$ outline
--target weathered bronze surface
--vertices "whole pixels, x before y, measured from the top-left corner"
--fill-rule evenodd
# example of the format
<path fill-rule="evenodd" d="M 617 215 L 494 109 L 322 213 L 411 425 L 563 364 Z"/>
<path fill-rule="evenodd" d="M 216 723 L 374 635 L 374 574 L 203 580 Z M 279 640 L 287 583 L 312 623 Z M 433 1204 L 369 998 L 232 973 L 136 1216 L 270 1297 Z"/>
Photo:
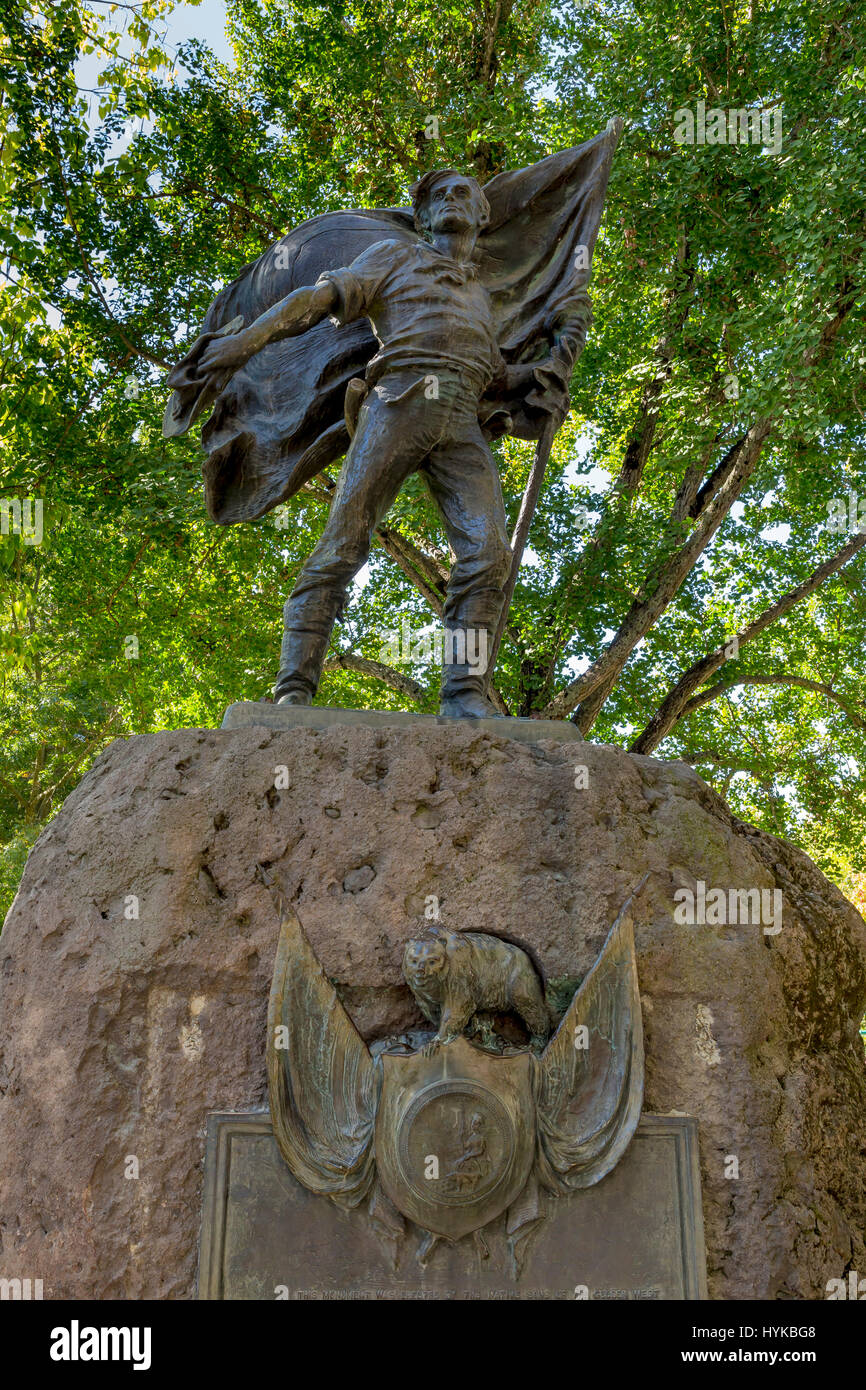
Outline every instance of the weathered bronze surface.
<path fill-rule="evenodd" d="M 532 1113 L 532 1058 L 526 1051 L 512 1057 L 496 1057 L 480 1051 L 462 1038 L 427 1055 L 422 1051 L 406 1056 L 383 1055 L 383 1085 L 375 1124 L 375 1151 L 379 1182 L 396 1209 L 428 1233 L 456 1240 L 489 1223 L 513 1204 L 527 1185 L 534 1161 L 535 1135 L 525 1118 Z"/>
<path fill-rule="evenodd" d="M 384 1040 L 370 1050 L 359 1036 L 317 960 L 294 911 L 283 913 L 269 1008 L 267 1052 L 271 1116 L 277 1145 L 293 1175 L 308 1189 L 348 1210 L 365 1204 L 368 1219 L 395 1266 L 417 1226 L 423 1259 L 441 1238 L 455 1243 L 504 1214 L 513 1274 L 519 1278 L 528 1239 L 545 1217 L 541 1188 L 562 1196 L 599 1182 L 621 1159 L 637 1127 L 643 1096 L 643 1040 L 630 897 L 612 927 L 597 962 L 585 978 L 548 1041 L 554 1019 L 533 962 L 519 946 L 490 935 L 432 928 L 404 948 L 404 974 L 427 1018 L 438 1026 L 435 1034 Z M 508 1022 L 526 1027 L 529 1046 L 509 1041 Z"/>
<path fill-rule="evenodd" d="M 627 1155 L 601 1183 L 550 1201 L 548 1216 L 528 1241 L 523 1276 L 514 1282 L 504 1214 L 486 1228 L 482 1241 L 438 1242 L 421 1264 L 410 1247 L 393 1269 L 387 1252 L 363 1212 L 344 1210 L 311 1194 L 292 1177 L 278 1151 L 267 1113 L 252 1115 L 224 1114 L 209 1116 L 199 1286 L 202 1299 L 514 1299 L 669 1300 L 706 1298 L 705 1261 L 697 1152 L 697 1124 L 692 1118 L 643 1115 Z"/>
<path fill-rule="evenodd" d="M 470 632 L 473 651 L 494 652 L 525 535 L 519 526 L 512 555 L 499 477 L 488 441 L 506 433 L 540 441 L 534 480 L 539 483 L 553 435 L 567 412 L 570 375 L 592 320 L 587 288 L 613 154 L 623 122 L 613 120 L 604 134 L 522 170 L 500 174 L 485 186 L 454 170 L 429 171 L 413 186 L 413 207 L 327 213 L 286 234 L 221 293 L 208 311 L 201 336 L 167 379 L 174 390 L 163 421 L 166 435 L 182 434 L 210 405 L 214 410 L 204 427 L 206 502 L 213 520 L 225 524 L 258 517 L 289 497 L 337 457 L 346 454 L 324 532 L 285 606 L 285 626 L 275 699 L 308 706 L 316 692 L 333 624 L 342 612 L 349 584 L 368 558 L 373 534 L 411 474 L 420 473 L 437 508 L 454 558 L 444 603 L 445 649 L 441 713 L 485 718 L 497 714 L 485 696 L 487 665 L 466 659 Z"/>

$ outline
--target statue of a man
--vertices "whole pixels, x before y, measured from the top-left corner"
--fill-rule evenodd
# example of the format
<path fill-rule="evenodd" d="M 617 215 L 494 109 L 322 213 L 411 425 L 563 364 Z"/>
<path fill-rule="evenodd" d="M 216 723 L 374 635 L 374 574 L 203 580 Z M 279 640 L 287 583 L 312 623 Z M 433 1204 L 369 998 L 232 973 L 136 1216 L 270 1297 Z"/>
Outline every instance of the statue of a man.
<path fill-rule="evenodd" d="M 509 287 L 492 284 L 489 265 L 479 267 L 478 244 L 492 220 L 489 199 L 476 179 L 448 169 L 426 173 L 414 187 L 411 235 L 404 216 L 392 236 L 367 233 L 361 253 L 327 268 L 254 315 L 255 293 L 248 290 L 240 331 L 206 332 L 168 379 L 178 393 L 167 415 L 167 433 L 185 429 L 207 400 L 230 398 L 232 378 L 284 340 L 315 333 L 326 320 L 341 331 L 366 319 L 379 346 L 366 363 L 365 379 L 350 378 L 343 408 L 348 447 L 323 535 L 303 568 L 284 610 L 285 625 L 275 697 L 279 703 L 309 705 L 316 693 L 334 621 L 341 615 L 349 585 L 368 558 L 374 532 L 411 474 L 422 474 L 440 515 L 454 557 L 444 607 L 445 642 L 440 713 L 481 718 L 497 713 L 486 697 L 486 661 L 500 618 L 512 558 L 499 476 L 487 439 L 508 429 L 538 438 L 546 419 L 565 415 L 569 376 L 589 322 L 586 262 L 558 268 L 539 324 L 539 306 L 527 302 L 525 287 L 518 286 L 520 328 L 534 318 L 534 332 L 525 334 L 519 361 L 503 342 L 503 303 L 509 299 Z M 226 409 L 235 434 L 224 428 L 219 404 L 207 429 L 224 461 L 210 478 L 226 479 L 226 457 L 234 460 L 235 478 L 245 476 L 245 452 L 256 461 L 263 451 L 235 426 L 243 404 Z M 604 196 L 596 171 L 593 241 Z M 556 242 L 535 252 L 550 263 L 563 248 Z M 532 278 L 516 247 L 509 254 L 520 275 Z M 581 201 L 566 179 L 565 191 L 577 207 Z M 540 181 L 544 197 L 554 192 L 549 179 Z M 565 157 L 555 155 L 523 176 Z M 603 165 L 604 185 L 615 136 Z M 344 229 L 339 250 L 352 239 Z M 279 499 L 270 483 L 270 507 Z M 524 428 L 513 429 L 517 411 Z M 381 214 L 396 220 L 399 209 Z"/>

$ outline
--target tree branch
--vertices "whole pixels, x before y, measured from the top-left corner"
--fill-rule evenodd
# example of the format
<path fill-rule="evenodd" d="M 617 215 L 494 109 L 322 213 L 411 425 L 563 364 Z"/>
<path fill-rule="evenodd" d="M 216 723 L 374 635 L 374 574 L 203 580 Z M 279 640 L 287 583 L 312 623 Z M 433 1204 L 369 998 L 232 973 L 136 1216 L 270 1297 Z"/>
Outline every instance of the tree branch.
<path fill-rule="evenodd" d="M 713 750 L 699 750 L 679 754 L 678 760 L 691 765 L 708 762 L 732 774 L 738 771 L 746 772 L 759 780 L 765 775 L 766 769 L 757 764 L 744 762 L 742 758 L 732 759 Z"/>
<path fill-rule="evenodd" d="M 208 189 L 188 180 L 179 190 L 175 190 L 165 194 L 149 195 L 144 196 L 182 196 L 191 192 L 196 193 L 224 206 L 231 211 L 235 212 L 260 225 L 269 235 L 274 240 L 279 240 L 283 235 L 279 228 L 269 219 L 253 210 L 248 204 L 241 204 L 223 194 L 217 192 L 213 189 Z"/>
<path fill-rule="evenodd" d="M 424 552 L 411 541 L 392 528 L 381 525 L 374 530 L 374 537 L 423 596 L 438 617 L 442 617 L 449 572 L 435 557 Z M 348 652 L 340 657 L 346 664 L 339 669 L 350 669 L 378 678 L 399 692 L 414 700 L 423 698 L 423 689 L 417 683 L 383 664 Z M 336 485 L 326 473 L 307 484 L 304 490 L 329 503 Z M 508 708 L 499 690 L 491 684 L 486 695 L 500 714 L 508 715 Z M 324 669 L 330 669 L 327 661 Z"/>
<path fill-rule="evenodd" d="M 687 543 L 663 565 L 657 585 L 648 599 L 637 598 L 613 640 L 597 660 L 582 676 L 559 693 L 543 713 L 549 717 L 564 717 L 571 709 L 578 708 L 573 720 L 585 736 L 611 692 L 635 645 L 655 623 L 712 537 L 754 470 L 764 443 L 775 419 L 787 407 L 784 399 L 770 417 L 758 417 L 741 440 L 730 449 L 711 479 L 711 495 L 698 493 L 695 505 L 699 522 Z M 834 314 L 823 326 L 814 345 L 802 353 L 803 367 L 808 368 L 829 354 L 842 326 L 857 300 L 858 286 L 852 275 L 847 272 L 837 287 Z M 801 390 L 807 378 L 802 372 L 790 372 L 788 384 L 793 392 Z"/>
<path fill-rule="evenodd" d="M 420 590 L 440 617 L 442 613 L 449 572 L 436 558 L 423 551 L 408 538 L 392 528 L 380 525 L 374 533 L 377 540 L 386 551 L 398 564 L 403 571 Z"/>
<path fill-rule="evenodd" d="M 178 615 L 180 607 L 187 595 L 196 577 L 212 553 L 225 538 L 227 531 L 223 527 L 218 533 L 214 540 L 194 567 L 187 583 L 170 615 L 173 619 Z"/>
<path fill-rule="evenodd" d="M 707 654 L 687 670 L 667 695 L 656 713 L 631 747 L 632 752 L 650 754 L 668 734 L 684 713 L 693 693 L 728 660 L 729 638 L 726 643 Z M 866 534 L 858 534 L 848 541 L 842 549 L 816 569 L 808 579 L 784 595 L 735 636 L 738 648 L 752 640 L 815 590 L 831 575 L 843 567 L 866 543 Z"/>
<path fill-rule="evenodd" d="M 104 605 L 106 610 L 110 612 L 113 605 L 114 600 L 119 592 L 124 587 L 151 541 L 151 537 L 147 534 L 142 541 L 137 551 L 124 576 L 110 593 Z"/>
<path fill-rule="evenodd" d="M 375 528 L 374 537 L 418 590 L 438 616 L 442 616 L 449 571 L 433 557 L 424 552 L 411 541 L 393 528 L 380 525 Z M 320 475 L 319 479 L 307 483 L 303 490 L 330 504 L 336 485 L 328 475 Z"/>
<path fill-rule="evenodd" d="M 824 695 L 842 709 L 856 727 L 866 729 L 866 719 L 862 718 L 829 684 L 785 673 L 762 675 L 758 674 L 745 676 L 729 681 L 719 682 L 691 698 L 684 707 L 680 717 L 684 717 L 691 712 L 717 698 L 733 688 L 746 685 L 782 686 L 790 685 Z"/>
<path fill-rule="evenodd" d="M 371 676 L 383 682 L 403 696 L 419 703 L 424 698 L 425 690 L 418 682 L 387 665 L 352 652 L 343 652 L 331 656 L 325 661 L 324 669 L 354 671 L 366 676 Z"/>
<path fill-rule="evenodd" d="M 657 364 L 655 374 L 645 385 L 618 476 L 610 490 L 613 494 L 635 492 L 640 485 L 656 436 L 661 394 L 670 376 L 674 350 L 674 337 L 687 321 L 693 299 L 694 270 L 690 268 L 682 285 L 670 291 L 663 309 L 668 316 L 677 307 L 676 315 L 668 323 L 663 336 L 657 343 L 654 354 Z M 585 575 L 589 558 L 601 549 L 608 531 L 609 503 L 606 499 L 603 514 L 593 536 L 586 542 L 574 571 L 566 583 L 560 603 L 560 611 L 564 614 L 567 601 Z M 549 653 L 542 664 L 533 664 L 541 676 L 541 691 L 548 690 L 553 681 L 556 666 L 567 638 L 564 622 L 551 616 L 549 623 L 555 629 Z M 685 471 L 687 481 L 698 470 L 693 482 L 684 483 L 680 490 L 680 498 L 686 488 L 689 504 L 706 469 L 711 443 L 701 464 Z M 674 264 L 674 276 L 690 254 L 685 242 Z"/>
<path fill-rule="evenodd" d="M 120 713 L 120 709 L 114 709 L 106 721 L 91 739 L 61 774 L 57 781 L 41 795 L 39 805 L 50 807 L 54 798 L 64 784 L 101 741 Z"/>
<path fill-rule="evenodd" d="M 637 597 L 610 644 L 586 672 L 557 695 L 544 712 L 544 718 L 563 718 L 577 706 L 581 706 L 574 721 L 585 734 L 609 694 L 635 646 L 650 629 L 667 606 L 713 536 L 753 472 L 771 426 L 770 419 L 759 418 L 746 435 L 732 462 L 725 481 L 705 510 L 688 540 L 663 565 L 657 581 L 652 587 L 648 582 Z"/>
<path fill-rule="evenodd" d="M 683 284 L 669 294 L 665 308 L 666 315 L 680 301 L 677 311 L 655 349 L 656 367 L 654 375 L 644 386 L 636 418 L 626 448 L 620 473 L 615 485 L 618 490 L 635 492 L 640 485 L 645 467 L 654 443 L 660 408 L 660 397 L 671 375 L 675 343 L 675 335 L 687 321 L 692 303 L 692 289 L 695 271 L 690 268 Z"/>

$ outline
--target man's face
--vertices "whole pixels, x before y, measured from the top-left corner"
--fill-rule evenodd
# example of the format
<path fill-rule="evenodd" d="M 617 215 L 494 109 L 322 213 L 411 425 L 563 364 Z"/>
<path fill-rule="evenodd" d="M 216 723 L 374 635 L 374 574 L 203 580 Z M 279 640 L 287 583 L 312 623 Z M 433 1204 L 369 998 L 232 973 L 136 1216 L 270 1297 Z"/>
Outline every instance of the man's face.
<path fill-rule="evenodd" d="M 480 229 L 481 224 L 479 190 L 474 180 L 457 176 L 448 176 L 436 182 L 428 195 L 427 206 L 427 222 L 432 233 L 458 233 Z"/>

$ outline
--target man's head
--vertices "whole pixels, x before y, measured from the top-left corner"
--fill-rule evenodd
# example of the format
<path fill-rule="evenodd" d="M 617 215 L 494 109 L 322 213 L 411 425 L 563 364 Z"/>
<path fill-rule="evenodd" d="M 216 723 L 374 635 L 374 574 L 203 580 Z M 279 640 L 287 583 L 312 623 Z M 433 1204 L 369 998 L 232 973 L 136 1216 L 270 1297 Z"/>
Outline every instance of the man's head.
<path fill-rule="evenodd" d="M 422 234 L 480 232 L 489 222 L 490 208 L 481 186 L 473 177 L 461 174 L 454 170 L 439 170 L 426 173 L 413 187 L 413 212 L 416 227 Z"/>

